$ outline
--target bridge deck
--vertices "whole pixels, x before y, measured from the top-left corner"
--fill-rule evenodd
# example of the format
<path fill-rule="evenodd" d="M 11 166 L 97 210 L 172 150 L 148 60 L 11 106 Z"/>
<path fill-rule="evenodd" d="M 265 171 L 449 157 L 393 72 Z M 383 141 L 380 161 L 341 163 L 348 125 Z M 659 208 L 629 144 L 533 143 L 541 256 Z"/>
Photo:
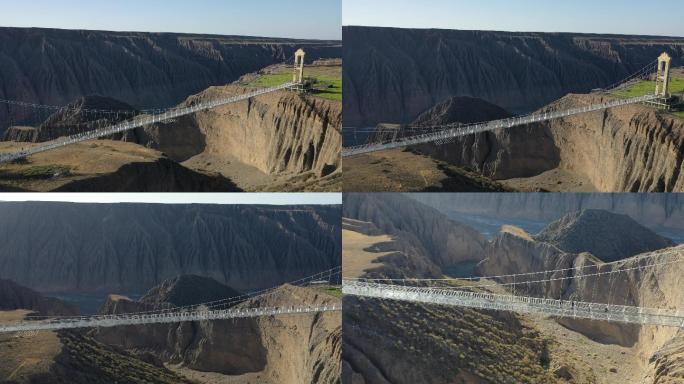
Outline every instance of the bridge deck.
<path fill-rule="evenodd" d="M 647 325 L 658 325 L 684 328 L 684 314 L 676 310 L 661 309 L 572 301 L 495 294 L 483 292 L 475 292 L 453 289 L 404 286 L 357 281 L 345 280 L 343 284 L 343 294 L 433 304 L 437 304 L 475 308 L 518 312 L 561 317 L 569 317 Z"/>
<path fill-rule="evenodd" d="M 558 111 L 539 113 L 479 123 L 463 125 L 456 125 L 452 124 L 440 126 L 426 127 L 436 129 L 440 131 L 422 134 L 383 143 L 376 143 L 345 147 L 342 151 L 342 156 L 347 157 L 367 153 L 425 143 L 448 140 L 457 137 L 504 128 L 508 128 L 538 122 L 547 121 L 560 118 L 627 105 L 655 100 L 659 97 L 655 95 L 646 95 L 625 99 L 613 100 L 608 102 Z"/>
<path fill-rule="evenodd" d="M 53 330 L 98 327 L 112 327 L 117 326 L 183 322 L 190 321 L 196 321 L 230 319 L 280 315 L 291 315 L 337 311 L 341 311 L 341 305 L 332 304 L 320 306 L 299 306 L 268 308 L 242 308 L 219 310 L 200 310 L 149 314 L 113 315 L 108 315 L 74 318 L 59 318 L 37 321 L 29 321 L 8 325 L 0 325 L 0 333 Z"/>

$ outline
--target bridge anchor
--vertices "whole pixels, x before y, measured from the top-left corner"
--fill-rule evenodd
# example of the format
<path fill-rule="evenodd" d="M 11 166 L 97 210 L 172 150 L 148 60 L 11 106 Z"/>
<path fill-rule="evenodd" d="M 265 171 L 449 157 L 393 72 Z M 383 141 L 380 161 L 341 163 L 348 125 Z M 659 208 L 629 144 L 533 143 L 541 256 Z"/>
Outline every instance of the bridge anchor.
<path fill-rule="evenodd" d="M 294 57 L 293 82 L 295 85 L 290 89 L 300 92 L 305 92 L 307 89 L 306 79 L 304 77 L 304 71 L 305 51 L 300 48 L 295 52 Z"/>
<path fill-rule="evenodd" d="M 646 103 L 659 108 L 669 110 L 673 103 L 674 99 L 669 92 L 671 58 L 665 51 L 657 58 L 657 66 L 655 80 L 656 84 L 655 89 L 655 94 L 657 98 Z"/>

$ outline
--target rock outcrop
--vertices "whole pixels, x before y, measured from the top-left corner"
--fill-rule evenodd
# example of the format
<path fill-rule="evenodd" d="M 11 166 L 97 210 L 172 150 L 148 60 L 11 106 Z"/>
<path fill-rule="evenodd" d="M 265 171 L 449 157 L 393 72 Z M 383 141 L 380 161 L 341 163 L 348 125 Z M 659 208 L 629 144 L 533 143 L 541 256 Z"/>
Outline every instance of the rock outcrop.
<path fill-rule="evenodd" d="M 212 279 L 194 275 L 183 275 L 178 277 L 167 280 L 154 287 L 144 296 L 140 300 L 141 303 L 151 306 L 155 308 L 159 308 L 163 305 L 169 304 L 175 307 L 181 307 L 191 305 L 198 303 L 212 302 L 228 298 L 239 297 L 241 293 Z"/>
<path fill-rule="evenodd" d="M 79 313 L 78 309 L 57 299 L 45 297 L 33 290 L 19 285 L 9 280 L 0 279 L 0 310 L 7 310 L 26 309 L 34 311 L 43 316 L 63 316 L 76 315 Z"/>
<path fill-rule="evenodd" d="M 515 113 L 530 112 L 568 93 L 583 93 L 625 78 L 652 61 L 665 50 L 673 56 L 675 67 L 684 62 L 684 39 L 675 37 L 627 36 L 563 33 L 473 31 L 345 26 L 343 30 L 344 88 L 344 122 L 350 126 L 368 126 L 383 122 L 408 123 L 428 108 L 453 96 L 469 96 L 481 98 Z"/>
<path fill-rule="evenodd" d="M 183 161 L 203 153 L 218 159 L 228 155 L 269 174 L 295 175 L 311 171 L 321 177 L 329 175 L 340 168 L 341 160 L 340 156 L 342 115 L 340 102 L 283 91 L 262 96 L 243 102 L 196 113 L 173 122 L 145 127 L 144 133 L 138 132 L 145 145 L 161 150 L 177 161 Z M 192 105 L 202 101 L 241 94 L 251 90 L 237 85 L 220 87 L 212 87 L 201 93 L 190 97 L 181 106 Z"/>
<path fill-rule="evenodd" d="M 466 124 L 506 118 L 512 116 L 509 112 L 498 106 L 481 99 L 470 97 L 456 96 L 439 103 L 419 115 L 411 124 L 414 125 L 432 125 L 447 124 L 457 122 Z"/>
<path fill-rule="evenodd" d="M 0 276 L 41 291 L 128 292 L 143 292 L 169 278 L 185 274 L 194 274 L 211 278 L 240 290 L 266 288 L 340 265 L 341 231 L 340 206 L 299 206 L 147 204 L 90 204 L 18 202 L 0 204 Z"/>
<path fill-rule="evenodd" d="M 112 125 L 132 118 L 140 112 L 128 104 L 111 98 L 94 95 L 89 95 L 77 99 L 68 104 L 62 109 L 49 116 L 37 129 L 37 134 L 33 141 L 38 142 L 50 141 L 59 137 L 77 134 Z M 109 138 L 136 142 L 133 132 L 129 131 L 121 134 L 117 134 Z"/>
<path fill-rule="evenodd" d="M 4 133 L 1 141 L 26 142 L 34 142 L 38 135 L 38 129 L 34 127 L 28 126 L 10 126 Z"/>
<path fill-rule="evenodd" d="M 535 236 L 536 240 L 551 244 L 565 251 L 575 253 L 588 252 L 596 256 L 606 263 L 627 258 L 640 253 L 657 250 L 674 246 L 674 242 L 655 233 L 627 216 L 602 210 L 584 210 L 569 214 L 550 224 Z"/>
<path fill-rule="evenodd" d="M 615 192 L 675 192 L 684 190 L 684 178 L 680 177 L 684 166 L 682 152 L 684 144 L 684 119 L 664 113 L 643 105 L 630 105 L 598 112 L 584 114 L 508 129 L 503 129 L 460 138 L 446 145 L 420 145 L 415 147 L 420 151 L 453 164 L 470 167 L 495 180 L 530 177 L 557 168 L 587 179 L 598 191 Z M 597 94 L 571 94 L 542 109 L 546 111 L 562 110 L 605 102 L 613 97 Z"/>
<path fill-rule="evenodd" d="M 288 59 L 297 48 L 306 45 L 307 62 L 320 59 L 341 57 L 341 41 L 280 39 L 276 38 L 160 33 L 120 32 L 23 28 L 1 28 L 0 33 L 0 70 L 4 78 L 0 93 L 0 98 L 54 105 L 64 105 L 82 96 L 98 94 L 125 101 L 138 108 L 160 108 L 175 105 L 189 95 L 213 85 L 230 83 L 245 74 Z M 6 126 L 9 118 L 20 121 L 28 116 L 26 110 L 13 109 L 10 117 L 6 108 L 0 108 L 0 126 Z"/>

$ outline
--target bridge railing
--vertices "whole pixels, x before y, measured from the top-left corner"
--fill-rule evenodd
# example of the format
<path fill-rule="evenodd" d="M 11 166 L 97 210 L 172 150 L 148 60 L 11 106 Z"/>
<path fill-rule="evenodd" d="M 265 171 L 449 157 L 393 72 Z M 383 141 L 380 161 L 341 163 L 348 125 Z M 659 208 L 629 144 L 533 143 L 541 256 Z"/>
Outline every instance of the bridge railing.
<path fill-rule="evenodd" d="M 153 115 L 141 115 L 134 118 L 111 126 L 56 139 L 56 140 L 33 147 L 19 152 L 0 154 L 0 163 L 12 161 L 32 155 L 79 142 L 113 135 L 137 128 L 143 126 L 153 124 L 187 115 L 212 108 L 233 103 L 280 90 L 292 87 L 296 83 L 290 82 L 284 84 L 272 87 L 259 89 L 254 91 L 239 95 L 203 102 L 190 106 L 176 108 L 167 110 L 162 113 Z"/>
<path fill-rule="evenodd" d="M 438 304 L 495 310 L 499 310 L 538 314 L 561 317 L 570 317 L 622 322 L 626 323 L 671 326 L 684 328 L 684 314 L 674 309 L 663 309 L 596 303 L 497 294 L 456 289 L 425 287 L 416 287 L 351 280 L 344 280 L 343 285 L 343 293 L 347 294 L 370 297 L 416 302 Z"/>
<path fill-rule="evenodd" d="M 199 310 L 137 315 L 103 315 L 88 317 L 61 319 L 54 319 L 39 321 L 26 321 L 8 325 L 0 325 L 0 333 L 13 332 L 50 330 L 116 326 L 182 322 L 189 321 L 197 321 L 231 319 L 265 316 L 302 314 L 341 311 L 341 304 L 330 303 L 316 306 L 300 305 L 277 307 L 234 308 L 221 310 Z"/>
<path fill-rule="evenodd" d="M 557 111 L 550 111 L 486 122 L 463 125 L 459 124 L 451 124 L 431 126 L 420 126 L 424 128 L 431 128 L 439 131 L 411 136 L 392 141 L 344 147 L 342 151 L 342 156 L 347 157 L 365 153 L 437 141 L 446 141 L 457 137 L 495 130 L 544 121 L 611 108 L 653 100 L 658 97 L 654 95 L 646 95 L 631 98 L 612 100 L 607 102 Z"/>

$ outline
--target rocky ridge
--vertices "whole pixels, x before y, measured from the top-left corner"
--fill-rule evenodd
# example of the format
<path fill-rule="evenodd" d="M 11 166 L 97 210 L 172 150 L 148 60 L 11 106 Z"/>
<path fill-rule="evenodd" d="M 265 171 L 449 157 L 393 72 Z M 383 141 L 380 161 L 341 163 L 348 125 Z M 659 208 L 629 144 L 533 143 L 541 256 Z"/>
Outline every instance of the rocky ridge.
<path fill-rule="evenodd" d="M 551 244 L 565 251 L 575 253 L 588 252 L 606 262 L 616 261 L 642 253 L 670 247 L 676 245 L 673 241 L 658 235 L 626 215 L 615 214 L 608 211 L 598 210 L 584 210 L 568 214 L 556 221 L 548 225 L 545 229 L 535 236 L 535 240 Z"/>
<path fill-rule="evenodd" d="M 8 280 L 0 279 L 0 310 L 4 311 L 20 309 L 26 309 L 34 311 L 41 316 L 62 316 L 79 315 L 78 309 L 57 299 L 45 297 L 37 292 Z"/>

